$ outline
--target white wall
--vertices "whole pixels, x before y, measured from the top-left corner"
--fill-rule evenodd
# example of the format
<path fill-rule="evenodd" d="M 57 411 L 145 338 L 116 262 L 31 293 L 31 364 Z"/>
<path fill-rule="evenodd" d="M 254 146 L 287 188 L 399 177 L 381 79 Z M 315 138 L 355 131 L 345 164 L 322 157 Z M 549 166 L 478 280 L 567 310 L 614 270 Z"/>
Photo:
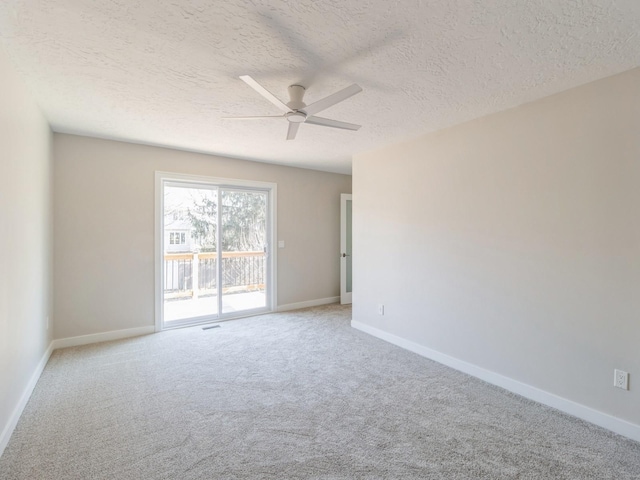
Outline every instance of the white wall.
<path fill-rule="evenodd" d="M 285 241 L 286 248 L 278 250 L 278 306 L 339 296 L 339 193 L 351 193 L 351 176 L 239 160 L 71 135 L 54 134 L 54 164 L 55 226 L 54 251 L 55 273 L 55 339 L 154 325 L 154 172 L 159 171 L 273 182 L 278 184 L 277 214 L 278 238 Z"/>
<path fill-rule="evenodd" d="M 353 165 L 354 321 L 380 330 L 640 426 L 640 68 L 504 112 L 356 157 Z M 612 387 L 614 367 L 631 372 L 631 391 L 625 391 Z M 385 316 L 377 316 L 376 305 L 385 304 Z"/>
<path fill-rule="evenodd" d="M 30 390 L 30 382 L 48 348 L 50 337 L 45 318 L 50 314 L 51 265 L 50 244 L 50 191 L 51 133 L 47 123 L 0 46 L 0 455 L 5 447 L 17 419 L 25 391 Z"/>

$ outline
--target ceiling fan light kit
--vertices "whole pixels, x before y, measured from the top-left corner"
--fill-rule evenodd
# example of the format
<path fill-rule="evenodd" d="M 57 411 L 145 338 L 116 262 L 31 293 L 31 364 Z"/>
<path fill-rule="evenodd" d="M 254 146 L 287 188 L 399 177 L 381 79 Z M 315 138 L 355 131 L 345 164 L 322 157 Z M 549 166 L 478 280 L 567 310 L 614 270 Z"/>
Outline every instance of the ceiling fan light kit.
<path fill-rule="evenodd" d="M 356 131 L 361 127 L 360 125 L 314 116 L 314 114 L 322 111 L 336 104 L 341 102 L 362 91 L 360 85 L 354 84 L 307 106 L 303 100 L 306 88 L 300 85 L 292 85 L 288 87 L 290 101 L 286 104 L 279 99 L 256 81 L 250 75 L 242 75 L 241 79 L 266 99 L 283 112 L 283 115 L 273 116 L 259 116 L 225 117 L 227 119 L 237 119 L 241 120 L 269 118 L 285 118 L 289 123 L 287 135 L 287 140 L 295 139 L 300 124 L 305 123 L 322 126 Z"/>
<path fill-rule="evenodd" d="M 303 112 L 297 111 L 293 111 L 285 114 L 285 116 L 289 122 L 296 123 L 302 123 L 306 121 L 307 115 Z"/>

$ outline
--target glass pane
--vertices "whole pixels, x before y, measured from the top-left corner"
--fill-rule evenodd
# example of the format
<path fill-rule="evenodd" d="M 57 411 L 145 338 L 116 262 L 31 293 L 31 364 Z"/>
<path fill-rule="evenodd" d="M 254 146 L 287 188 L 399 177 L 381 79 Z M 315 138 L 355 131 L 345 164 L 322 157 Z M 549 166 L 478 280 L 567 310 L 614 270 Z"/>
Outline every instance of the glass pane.
<path fill-rule="evenodd" d="M 352 290 L 352 200 L 346 200 L 346 252 L 348 256 L 346 258 L 346 292 L 351 294 Z"/>
<path fill-rule="evenodd" d="M 266 222 L 267 218 L 267 193 L 259 191 L 233 190 L 223 190 L 221 194 L 221 234 L 222 252 L 221 256 L 222 280 L 222 313 L 228 313 L 267 307 L 266 296 L 267 266 L 265 250 L 267 242 Z"/>
<path fill-rule="evenodd" d="M 217 190 L 200 188 L 164 185 L 164 279 L 164 321 L 167 326 L 188 319 L 216 315 L 217 309 L 216 261 Z"/>

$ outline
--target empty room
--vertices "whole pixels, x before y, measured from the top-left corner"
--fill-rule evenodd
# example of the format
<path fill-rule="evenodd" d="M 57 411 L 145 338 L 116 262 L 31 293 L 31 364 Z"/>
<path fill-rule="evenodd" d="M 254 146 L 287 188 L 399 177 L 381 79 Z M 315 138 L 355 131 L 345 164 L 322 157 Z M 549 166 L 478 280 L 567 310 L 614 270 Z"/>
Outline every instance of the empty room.
<path fill-rule="evenodd" d="M 639 479 L 640 475 L 640 5 L 636 0 L 340 1 L 237 0 L 229 1 L 6 0 L 0 6 L 0 472 L 0 479 L 405 479 Z"/>

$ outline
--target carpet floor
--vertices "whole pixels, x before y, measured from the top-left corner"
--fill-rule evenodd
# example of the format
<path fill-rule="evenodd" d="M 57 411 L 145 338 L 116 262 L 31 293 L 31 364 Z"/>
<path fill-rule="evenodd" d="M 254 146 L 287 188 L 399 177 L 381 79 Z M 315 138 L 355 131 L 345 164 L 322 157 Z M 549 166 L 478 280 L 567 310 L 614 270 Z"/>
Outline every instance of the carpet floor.
<path fill-rule="evenodd" d="M 204 330 L 199 327 L 168 331 L 153 335 L 55 351 L 41 377 L 0 462 L 0 479 L 292 479 L 301 478 L 336 479 L 346 478 L 369 479 L 640 479 L 640 444 L 505 391 L 350 328 L 351 308 L 332 305 L 221 323 L 219 328 Z"/>

